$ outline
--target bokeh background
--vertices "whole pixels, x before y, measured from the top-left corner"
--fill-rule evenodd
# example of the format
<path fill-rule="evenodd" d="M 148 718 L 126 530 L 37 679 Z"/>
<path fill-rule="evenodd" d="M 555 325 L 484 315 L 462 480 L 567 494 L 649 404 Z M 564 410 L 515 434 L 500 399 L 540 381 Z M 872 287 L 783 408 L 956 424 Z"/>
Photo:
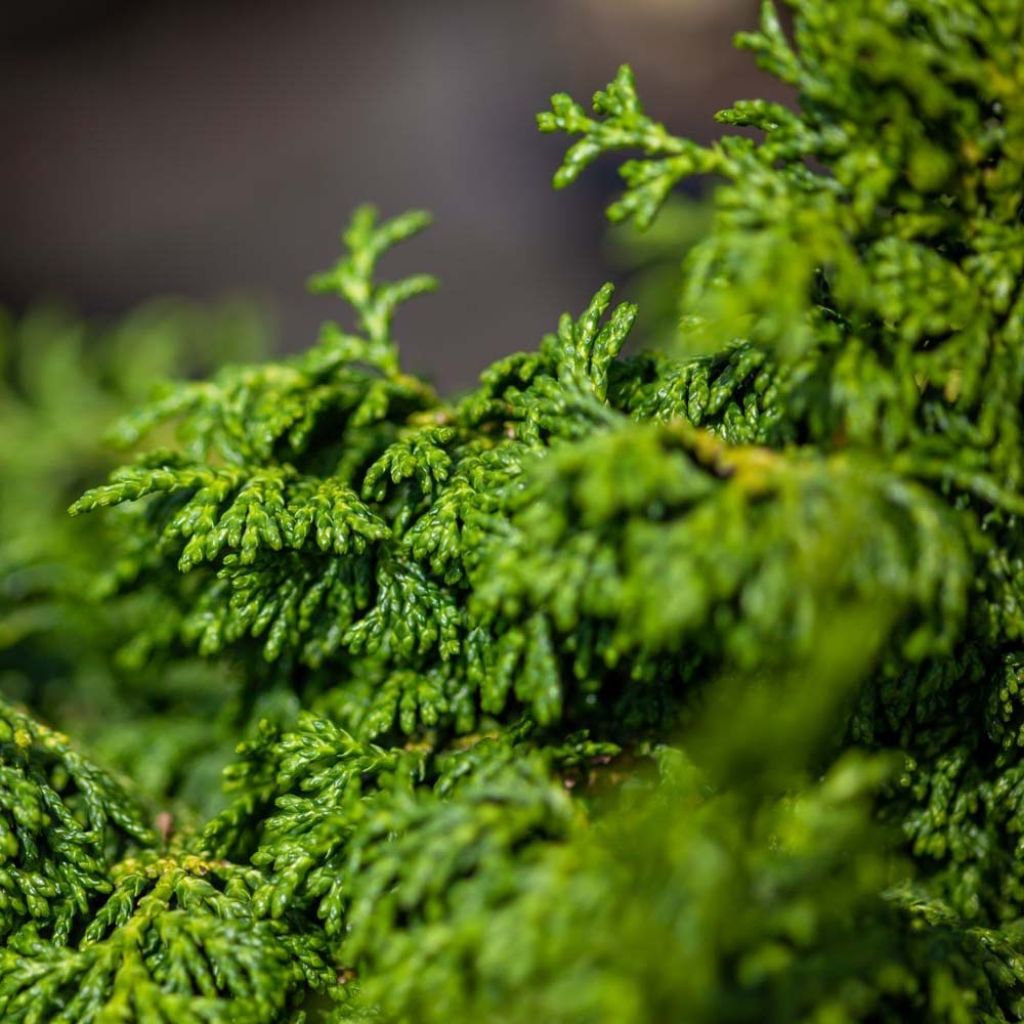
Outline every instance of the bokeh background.
<path fill-rule="evenodd" d="M 505 352 L 534 345 L 565 308 L 580 308 L 610 271 L 601 209 L 616 187 L 613 167 L 599 167 L 573 189 L 557 195 L 548 184 L 565 142 L 535 132 L 533 116 L 557 89 L 586 99 L 624 60 L 633 64 L 650 111 L 678 131 L 704 141 L 718 132 L 711 115 L 737 97 L 774 94 L 748 55 L 731 50 L 731 35 L 756 21 L 755 0 L 177 0 L 13 0 L 0 6 L 0 301 L 16 313 L 54 297 L 89 316 L 114 316 L 157 294 L 206 300 L 243 293 L 270 312 L 279 349 L 298 348 L 313 340 L 319 323 L 340 311 L 305 292 L 306 276 L 334 262 L 338 231 L 354 204 L 370 199 L 388 215 L 412 206 L 431 208 L 438 220 L 430 234 L 393 258 L 389 271 L 428 270 L 442 277 L 443 291 L 410 307 L 398 325 L 407 363 L 449 389 L 467 385 L 486 363 Z"/>

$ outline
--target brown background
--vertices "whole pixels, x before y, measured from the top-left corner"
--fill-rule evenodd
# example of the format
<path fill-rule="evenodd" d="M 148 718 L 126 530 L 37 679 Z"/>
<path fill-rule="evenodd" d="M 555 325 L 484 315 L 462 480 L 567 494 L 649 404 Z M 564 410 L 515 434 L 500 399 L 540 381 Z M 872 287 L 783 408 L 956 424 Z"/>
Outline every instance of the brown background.
<path fill-rule="evenodd" d="M 554 194 L 548 184 L 564 142 L 536 134 L 532 117 L 559 88 L 585 99 L 626 60 L 633 64 L 651 112 L 680 132 L 704 139 L 716 133 L 711 114 L 734 98 L 773 91 L 747 55 L 731 51 L 731 35 L 755 22 L 755 0 L 260 0 L 188 2 L 38 0 L 2 5 L 0 24 L 0 302 L 18 309 L 47 296 L 60 296 L 88 314 L 112 314 L 158 293 L 206 298 L 243 291 L 273 309 L 284 348 L 307 344 L 321 319 L 340 315 L 335 305 L 304 293 L 305 277 L 333 262 L 338 231 L 353 205 L 370 198 L 387 213 L 424 205 L 438 217 L 435 228 L 390 265 L 391 272 L 425 269 L 440 275 L 445 288 L 399 321 L 408 362 L 450 387 L 466 385 L 487 361 L 512 349 L 533 346 L 564 308 L 578 308 L 609 272 L 602 262 L 600 209 L 616 186 L 612 167 L 601 167 L 568 193 Z"/>

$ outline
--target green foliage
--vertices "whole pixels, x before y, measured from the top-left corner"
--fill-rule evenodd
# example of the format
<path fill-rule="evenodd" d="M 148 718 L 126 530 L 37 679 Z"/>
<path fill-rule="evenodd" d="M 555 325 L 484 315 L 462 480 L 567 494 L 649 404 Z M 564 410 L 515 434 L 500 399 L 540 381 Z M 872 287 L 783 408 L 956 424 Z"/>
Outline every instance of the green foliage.
<path fill-rule="evenodd" d="M 71 521 L 65 507 L 91 479 L 115 466 L 119 455 L 103 442 L 112 421 L 147 399 L 159 382 L 181 374 L 207 373 L 222 359 L 256 355 L 264 349 L 264 328 L 253 309 L 236 301 L 207 309 L 178 302 L 151 303 L 109 326 L 88 325 L 57 309 L 34 309 L 19 320 L 0 316 L 0 691 L 42 713 L 47 720 L 84 741 L 111 766 L 129 772 L 147 793 L 158 799 L 178 791 L 207 807 L 225 754 L 234 743 L 215 728 L 221 708 L 232 700 L 238 684 L 222 668 L 180 658 L 169 664 L 144 664 L 146 650 L 138 633 L 145 624 L 163 621 L 170 606 L 158 590 L 112 599 L 105 579 L 116 525 L 99 517 Z"/>
<path fill-rule="evenodd" d="M 125 861 L 117 868 L 112 895 L 96 912 L 76 948 L 30 936 L 18 939 L 0 954 L 0 1004 L 5 1020 L 71 1022 L 130 1020 L 200 1022 L 219 1020 L 261 1022 L 283 1020 L 297 988 L 322 988 L 333 976 L 318 954 L 315 943 L 303 943 L 276 923 L 254 919 L 251 892 L 254 880 L 252 871 L 225 864 L 208 864 L 192 856 Z"/>
<path fill-rule="evenodd" d="M 5 702 L 0 704 L 0 782 L 2 860 L 0 865 L 0 935 L 7 941 L 31 922 L 51 932 L 56 942 L 66 942 L 76 920 L 88 913 L 90 897 L 110 891 L 108 877 L 112 865 L 134 844 L 153 842 L 140 813 L 117 782 L 73 750 L 65 736 L 52 731 Z"/>
<path fill-rule="evenodd" d="M 74 523 L 108 523 L 83 572 L 129 642 L 129 701 L 166 726 L 179 766 L 148 787 L 156 836 L 128 793 L 65 741 L 12 707 L 0 748 L 6 948 L 0 954 L 0 1014 L 14 1021 L 569 1021 L 998 1022 L 1024 1020 L 1022 600 L 1024 281 L 1024 12 L 1011 0 L 794 0 L 791 35 L 767 3 L 760 31 L 739 41 L 798 94 L 798 109 L 746 100 L 718 116 L 722 124 L 758 130 L 699 147 L 646 115 L 628 68 L 586 108 L 559 94 L 539 126 L 575 136 L 555 183 L 566 186 L 607 151 L 635 150 L 611 218 L 650 224 L 684 176 L 716 175 L 711 225 L 685 258 L 679 337 L 663 350 L 622 354 L 638 313 L 607 285 L 536 348 L 496 362 L 470 392 L 447 401 L 402 368 L 393 328 L 401 303 L 434 287 L 426 276 L 379 284 L 378 262 L 427 224 L 419 212 L 384 221 L 364 206 L 343 235 L 343 258 L 311 285 L 348 303 L 353 325 L 328 324 L 308 351 L 276 362 L 237 361 L 162 391 L 114 431 L 136 456 L 73 503 Z M 208 749 L 239 740 L 219 808 L 206 795 L 188 812 L 177 726 L 193 721 Z M 145 766 L 166 756 L 132 717 L 95 749 Z M 91 646 L 61 618 L 48 636 L 70 635 L 100 665 L 115 649 L 101 634 Z M 92 702 L 89 684 L 70 683 L 75 699 Z"/>
<path fill-rule="evenodd" d="M 662 124 L 648 117 L 638 96 L 632 69 L 623 65 L 613 82 L 593 97 L 593 118 L 567 94 L 559 93 L 552 97 L 552 110 L 537 117 L 540 130 L 583 136 L 568 151 L 554 181 L 556 189 L 572 184 L 602 153 L 624 149 L 640 150 L 646 158 L 625 163 L 620 171 L 627 187 L 624 195 L 609 207 L 608 216 L 613 222 L 633 218 L 642 228 L 649 225 L 674 188 L 684 177 L 697 173 L 707 173 L 718 169 L 713 151 L 703 149 L 692 142 L 672 136 Z"/>

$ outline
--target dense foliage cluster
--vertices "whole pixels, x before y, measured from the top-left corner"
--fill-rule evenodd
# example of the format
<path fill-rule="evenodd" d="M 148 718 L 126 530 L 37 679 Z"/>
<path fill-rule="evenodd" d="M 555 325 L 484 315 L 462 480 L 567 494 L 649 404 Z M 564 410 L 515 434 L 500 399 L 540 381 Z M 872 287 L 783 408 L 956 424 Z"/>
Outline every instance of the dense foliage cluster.
<path fill-rule="evenodd" d="M 134 457 L 74 502 L 70 524 L 33 534 L 24 504 L 7 523 L 0 556 L 0 654 L 8 700 L 0 706 L 0 1016 L 16 1024 L 41 1022 L 558 1021 L 998 1022 L 1024 1020 L 1024 436 L 1024 8 L 1015 0 L 792 0 L 792 33 L 766 3 L 760 29 L 739 41 L 798 95 L 797 108 L 744 100 L 718 116 L 741 131 L 706 147 L 678 138 L 645 113 L 628 67 L 586 107 L 558 94 L 539 126 L 574 138 L 555 181 L 565 186 L 608 151 L 630 151 L 611 218 L 651 224 L 683 177 L 716 176 L 710 227 L 687 254 L 673 343 L 623 354 L 638 312 L 606 286 L 538 346 L 493 364 L 472 391 L 448 400 L 402 369 L 392 325 L 402 303 L 435 287 L 428 276 L 381 282 L 378 261 L 428 223 L 420 212 L 385 220 L 363 207 L 343 235 L 344 256 L 311 286 L 348 304 L 353 324 L 328 324 L 310 349 L 274 363 L 234 358 L 208 376 L 186 349 L 178 358 L 193 375 L 122 419 L 114 434 Z M 29 424 L 47 417 L 17 366 L 0 398 Z M 116 383 L 129 352 L 115 349 L 96 375 L 102 394 L 135 398 Z M 36 379 L 80 395 L 89 373 L 61 383 L 59 354 Z M 237 743 L 220 797 L 208 778 Z M 96 437 L 80 423 L 56 452 Z M 80 735 L 84 755 L 57 728 Z"/>

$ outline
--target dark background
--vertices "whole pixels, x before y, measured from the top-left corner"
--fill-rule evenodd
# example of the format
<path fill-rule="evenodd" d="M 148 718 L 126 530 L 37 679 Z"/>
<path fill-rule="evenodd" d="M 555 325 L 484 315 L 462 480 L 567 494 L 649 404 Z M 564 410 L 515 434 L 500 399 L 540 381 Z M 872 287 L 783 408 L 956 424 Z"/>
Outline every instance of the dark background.
<path fill-rule="evenodd" d="M 452 388 L 467 384 L 487 361 L 514 349 L 534 346 L 564 308 L 578 309 L 610 272 L 603 261 L 601 208 L 616 187 L 613 167 L 600 167 L 569 191 L 556 195 L 548 184 L 566 143 L 536 133 L 533 118 L 557 89 L 586 100 L 625 60 L 633 64 L 649 110 L 675 130 L 704 141 L 718 132 L 711 115 L 737 97 L 775 93 L 748 56 L 730 48 L 734 31 L 755 25 L 756 0 L 250 0 L 152 0 L 42 0 L 21 4 L 0 4 L 0 303 L 18 309 L 55 296 L 87 314 L 113 315 L 153 295 L 174 294 L 204 299 L 242 292 L 266 304 L 275 318 L 281 347 L 297 348 L 311 341 L 321 320 L 341 315 L 334 304 L 305 294 L 305 278 L 334 262 L 338 232 L 354 204 L 370 199 L 388 215 L 413 206 L 432 209 L 438 224 L 388 265 L 388 271 L 428 270 L 442 277 L 443 291 L 404 314 L 399 326 L 407 363 Z"/>

